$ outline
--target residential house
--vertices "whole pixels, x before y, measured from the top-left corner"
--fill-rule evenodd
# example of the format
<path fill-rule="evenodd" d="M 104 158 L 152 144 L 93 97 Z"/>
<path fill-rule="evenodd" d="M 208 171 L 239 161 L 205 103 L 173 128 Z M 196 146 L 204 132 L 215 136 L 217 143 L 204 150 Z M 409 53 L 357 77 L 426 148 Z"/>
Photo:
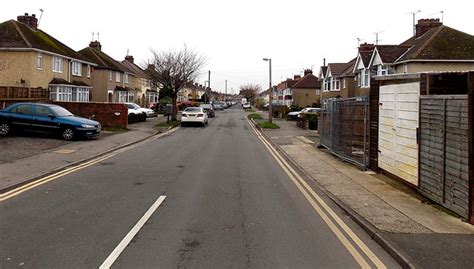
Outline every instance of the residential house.
<path fill-rule="evenodd" d="M 159 92 L 157 88 L 153 88 L 144 70 L 140 67 L 134 63 L 134 57 L 128 54 L 122 62 L 121 62 L 127 71 L 125 74 L 125 78 L 124 80 L 125 84 L 129 83 L 130 87 L 134 89 L 137 95 L 135 101 L 137 103 L 147 108 L 151 103 L 157 103 L 159 98 Z M 127 80 L 127 75 L 128 73 L 130 76 Z"/>
<path fill-rule="evenodd" d="M 204 98 L 203 97 L 206 92 L 206 88 L 202 85 L 197 83 L 189 83 L 182 89 L 178 92 L 178 96 L 177 101 L 181 102 L 190 101 L 200 101 Z"/>
<path fill-rule="evenodd" d="M 449 27 L 444 25 L 437 19 L 419 19 L 416 28 L 416 33 L 415 35 L 399 45 L 383 46 L 377 46 L 371 58 L 370 67 L 379 75 L 400 74 L 438 71 L 459 71 L 474 70 L 474 36 L 468 34 Z"/>
<path fill-rule="evenodd" d="M 273 94 L 273 98 L 272 99 L 276 101 L 274 103 L 278 105 L 290 106 L 293 102 L 292 101 L 292 87 L 301 79 L 301 75 L 294 75 L 293 79 L 289 78 L 279 83 L 276 88 L 274 88 Z"/>
<path fill-rule="evenodd" d="M 320 95 L 320 91 L 321 87 L 319 79 L 313 75 L 312 70 L 308 69 L 304 71 L 304 76 L 296 81 L 294 85 L 288 88 L 291 97 L 290 101 L 291 101 L 290 105 L 295 105 L 301 107 L 306 107 L 313 106 L 320 107 Z"/>
<path fill-rule="evenodd" d="M 374 71 L 369 68 L 370 60 L 372 56 L 375 46 L 374 44 L 370 44 L 364 43 L 359 46 L 358 50 L 358 54 L 353 68 L 353 72 L 355 75 L 356 83 L 354 92 L 354 96 L 367 96 L 369 92 L 370 88 L 370 81 L 371 77 L 376 75 Z"/>
<path fill-rule="evenodd" d="M 327 67 L 323 66 L 320 72 L 321 90 L 320 103 L 324 106 L 326 100 L 332 98 L 352 97 L 353 77 L 352 73 L 350 69 L 354 64 L 354 60 L 347 63 L 329 63 Z M 352 81 L 349 80 L 352 78 Z"/>
<path fill-rule="evenodd" d="M 67 101 L 88 102 L 91 97 L 92 68 L 97 65 L 94 62 L 87 59 L 75 51 L 53 37 L 38 28 L 38 20 L 34 14 L 30 15 L 26 13 L 22 16 L 18 16 L 17 21 L 13 20 L 6 21 L 0 24 L 0 86 L 7 87 L 37 88 L 48 89 L 50 94 L 50 99 L 57 101 Z"/>
<path fill-rule="evenodd" d="M 130 76 L 131 74 L 122 64 L 103 52 L 100 42 L 98 40 L 90 42 L 89 46 L 79 51 L 80 54 L 87 59 L 98 64 L 93 71 L 93 77 L 92 84 L 94 88 L 92 95 L 92 101 L 97 102 L 134 102 L 137 95 L 137 90 L 133 89 L 130 84 Z"/>

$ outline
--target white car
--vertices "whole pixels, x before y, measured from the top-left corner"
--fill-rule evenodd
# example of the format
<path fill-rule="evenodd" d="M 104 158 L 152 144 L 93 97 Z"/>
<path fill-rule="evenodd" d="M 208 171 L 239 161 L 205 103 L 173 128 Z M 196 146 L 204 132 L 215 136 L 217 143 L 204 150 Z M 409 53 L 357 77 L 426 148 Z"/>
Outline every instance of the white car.
<path fill-rule="evenodd" d="M 128 121 L 129 123 L 146 121 L 147 116 L 144 112 L 131 108 L 127 106 L 128 108 Z"/>
<path fill-rule="evenodd" d="M 307 107 L 300 111 L 293 111 L 288 113 L 287 115 L 289 118 L 293 118 L 300 117 L 301 114 L 304 113 L 312 113 L 320 111 L 320 108 L 315 108 Z"/>
<path fill-rule="evenodd" d="M 157 114 L 154 110 L 147 108 L 140 107 L 138 104 L 132 103 L 125 103 L 129 109 L 133 109 L 137 110 L 146 114 L 147 118 L 154 117 L 158 116 L 157 115 Z"/>
<path fill-rule="evenodd" d="M 242 108 L 245 109 L 250 109 L 251 107 L 250 103 L 248 102 L 243 104 L 242 103 Z"/>
<path fill-rule="evenodd" d="M 206 126 L 208 123 L 208 116 L 207 114 L 202 107 L 188 107 L 182 112 L 181 121 L 181 126 L 184 126 L 189 123 L 197 123 L 203 125 L 201 126 Z"/>

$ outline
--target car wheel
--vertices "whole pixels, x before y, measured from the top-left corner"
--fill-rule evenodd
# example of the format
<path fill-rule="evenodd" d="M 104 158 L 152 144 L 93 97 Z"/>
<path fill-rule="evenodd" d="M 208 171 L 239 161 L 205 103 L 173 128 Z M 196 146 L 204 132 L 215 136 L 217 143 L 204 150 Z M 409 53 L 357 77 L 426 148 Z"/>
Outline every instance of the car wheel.
<path fill-rule="evenodd" d="M 62 135 L 63 139 L 66 140 L 72 140 L 75 136 L 75 130 L 73 128 L 69 127 L 68 127 L 64 129 L 63 128 Z"/>
<path fill-rule="evenodd" d="M 185 123 L 182 122 L 181 125 L 181 127 L 185 127 Z"/>
<path fill-rule="evenodd" d="M 11 126 L 10 124 L 5 122 L 6 123 L 0 123 L 0 135 L 4 136 L 9 134 L 10 132 L 11 134 Z"/>

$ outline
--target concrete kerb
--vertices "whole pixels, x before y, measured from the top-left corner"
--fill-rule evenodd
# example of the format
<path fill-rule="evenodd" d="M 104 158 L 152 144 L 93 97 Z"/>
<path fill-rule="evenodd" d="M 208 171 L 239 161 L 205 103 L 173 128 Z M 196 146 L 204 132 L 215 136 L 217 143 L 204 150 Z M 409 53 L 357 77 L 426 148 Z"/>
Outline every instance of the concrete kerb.
<path fill-rule="evenodd" d="M 0 194 L 2 194 L 22 186 L 40 179 L 47 176 L 60 172 L 63 170 L 76 166 L 89 161 L 108 154 L 123 148 L 129 147 L 129 146 L 140 143 L 156 136 L 161 137 L 169 134 L 173 132 L 178 125 L 179 124 L 174 125 L 169 127 L 166 131 L 162 132 L 163 131 L 158 131 L 150 135 L 135 141 L 122 145 L 113 148 L 91 157 L 85 158 L 76 162 L 71 163 L 67 165 L 62 166 L 46 173 L 39 174 L 25 180 L 19 183 L 14 184 L 10 186 L 0 189 Z"/>
<path fill-rule="evenodd" d="M 345 212 L 361 227 L 362 227 L 367 234 L 376 242 L 403 268 L 417 268 L 417 266 L 408 259 L 404 251 L 395 248 L 383 234 L 382 232 L 356 212 L 350 207 L 322 186 L 308 173 L 297 163 L 289 156 L 284 151 L 281 147 L 273 142 L 265 131 L 264 129 L 259 128 L 268 141 L 282 154 L 285 159 L 291 163 L 291 165 L 306 177 L 312 180 L 312 181 L 316 186 L 322 192 Z M 256 122 L 252 119 L 249 120 L 258 128 Z"/>

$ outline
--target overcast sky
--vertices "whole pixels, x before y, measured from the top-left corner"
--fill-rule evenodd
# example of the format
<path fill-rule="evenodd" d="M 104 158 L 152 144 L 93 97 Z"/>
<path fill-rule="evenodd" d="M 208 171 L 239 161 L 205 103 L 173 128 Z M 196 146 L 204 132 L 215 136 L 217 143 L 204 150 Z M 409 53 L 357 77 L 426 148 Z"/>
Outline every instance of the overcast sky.
<path fill-rule="evenodd" d="M 380 44 L 397 44 L 412 36 L 412 16 L 410 12 L 421 10 L 417 18 L 440 18 L 443 10 L 445 25 L 474 35 L 473 4 L 469 1 L 450 0 L 396 1 L 336 1 L 294 0 L 290 1 L 242 0 L 229 1 L 191 0 L 146 1 L 142 0 L 126 1 L 121 0 L 109 1 L 90 0 L 74 1 L 60 1 L 16 0 L 2 6 L 0 21 L 11 20 L 26 12 L 40 14 L 39 8 L 44 10 L 39 28 L 76 50 L 87 47 L 92 38 L 92 32 L 99 32 L 103 51 L 117 60 L 123 60 L 128 49 L 139 65 L 145 64 L 150 57 L 150 49 L 161 50 L 179 49 L 186 45 L 206 56 L 209 61 L 198 82 L 203 84 L 207 77 L 207 71 L 211 69 L 211 88 L 224 92 L 225 80 L 228 80 L 228 92 L 237 92 L 241 84 L 259 83 L 264 89 L 268 88 L 268 63 L 261 60 L 265 57 L 272 59 L 273 75 L 273 85 L 310 67 L 317 74 L 324 58 L 329 62 L 347 62 L 356 56 L 357 37 L 366 42 L 375 42 L 374 32 L 379 32 Z"/>

